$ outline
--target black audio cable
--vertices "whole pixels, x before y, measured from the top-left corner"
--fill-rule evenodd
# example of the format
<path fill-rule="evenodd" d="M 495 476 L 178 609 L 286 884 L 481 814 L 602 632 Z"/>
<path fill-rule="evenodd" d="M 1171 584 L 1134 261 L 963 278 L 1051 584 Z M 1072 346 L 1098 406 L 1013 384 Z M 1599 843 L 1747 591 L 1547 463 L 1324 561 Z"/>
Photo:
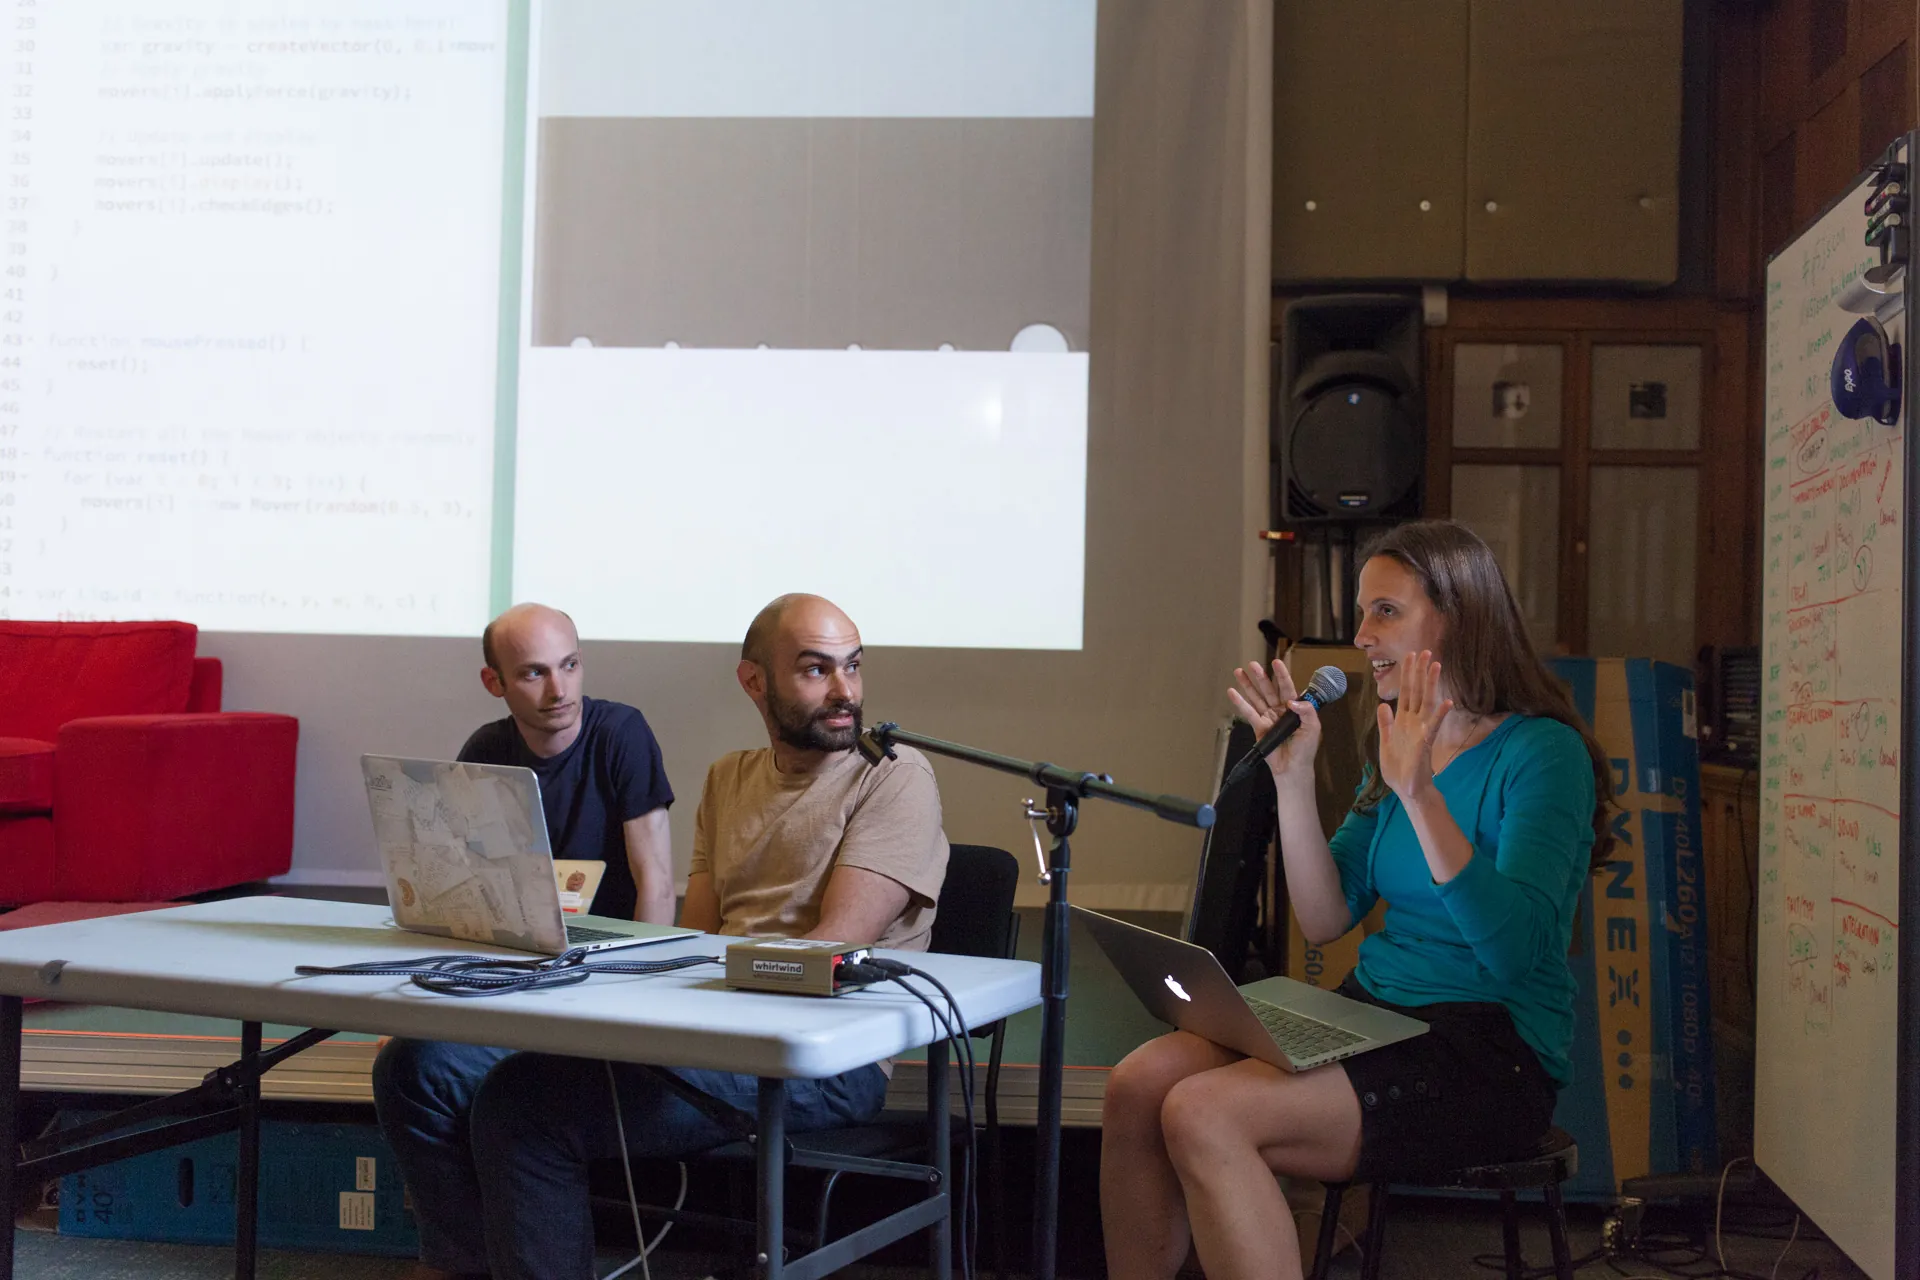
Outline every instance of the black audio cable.
<path fill-rule="evenodd" d="M 835 975 L 866 983 L 890 980 L 925 1005 L 948 1043 L 953 1046 L 961 1076 L 964 1112 L 969 1135 L 960 1200 L 958 1245 L 962 1263 L 963 1280 L 972 1280 L 975 1265 L 974 1250 L 977 1246 L 978 1219 L 975 1174 L 978 1140 L 974 1103 L 977 1065 L 971 1038 L 958 1001 L 944 984 L 931 974 L 899 961 L 868 954 L 860 962 L 840 964 Z M 932 984 L 943 998 L 952 1016 L 939 1008 L 927 994 L 906 982 L 909 977 L 920 978 Z"/>
<path fill-rule="evenodd" d="M 590 959 L 595 953 L 576 947 L 558 956 L 524 960 L 477 954 L 435 955 L 408 959 L 373 961 L 337 966 L 296 965 L 295 973 L 300 976 L 399 976 L 409 978 L 414 985 L 437 994 L 471 998 L 564 987 L 583 982 L 597 974 L 657 974 L 721 962 L 720 957 L 703 955 L 651 960 Z"/>

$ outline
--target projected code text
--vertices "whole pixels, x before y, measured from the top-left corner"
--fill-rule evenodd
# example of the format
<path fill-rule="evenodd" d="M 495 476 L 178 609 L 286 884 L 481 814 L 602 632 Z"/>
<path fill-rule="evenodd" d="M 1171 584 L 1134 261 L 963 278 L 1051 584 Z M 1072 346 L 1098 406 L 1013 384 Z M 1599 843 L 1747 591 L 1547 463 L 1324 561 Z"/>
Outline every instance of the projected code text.
<path fill-rule="evenodd" d="M 178 616 L 210 629 L 427 633 L 472 630 L 485 615 L 491 510 L 505 32 L 496 5 L 355 0 L 306 18 L 231 0 L 160 4 L 130 0 L 3 0 L 8 24 L 6 294 L 0 354 L 0 616 L 75 619 Z"/>

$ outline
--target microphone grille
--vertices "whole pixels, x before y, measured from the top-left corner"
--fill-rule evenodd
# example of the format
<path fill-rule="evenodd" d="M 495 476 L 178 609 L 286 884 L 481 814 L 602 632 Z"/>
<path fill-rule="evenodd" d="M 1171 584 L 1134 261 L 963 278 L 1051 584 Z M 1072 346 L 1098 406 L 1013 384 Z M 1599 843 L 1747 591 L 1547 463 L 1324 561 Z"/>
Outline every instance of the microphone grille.
<path fill-rule="evenodd" d="M 1325 665 L 1316 670 L 1309 683 L 1306 696 L 1314 701 L 1318 707 L 1340 699 L 1348 691 L 1347 675 L 1337 666 Z"/>

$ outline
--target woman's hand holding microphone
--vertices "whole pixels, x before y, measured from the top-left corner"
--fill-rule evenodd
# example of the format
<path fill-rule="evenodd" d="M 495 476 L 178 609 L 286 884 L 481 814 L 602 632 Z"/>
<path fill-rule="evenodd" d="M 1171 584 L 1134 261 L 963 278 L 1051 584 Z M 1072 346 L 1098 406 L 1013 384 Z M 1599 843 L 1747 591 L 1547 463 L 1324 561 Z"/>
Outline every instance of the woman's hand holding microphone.
<path fill-rule="evenodd" d="M 1313 765 L 1322 732 L 1315 704 L 1300 698 L 1291 675 L 1283 661 L 1274 660 L 1270 673 L 1258 662 L 1234 670 L 1236 688 L 1227 692 L 1233 707 L 1250 725 L 1258 742 L 1289 709 L 1300 719 L 1299 728 L 1280 743 L 1266 759 L 1276 786 L 1283 794 L 1290 790 L 1311 793 L 1314 784 Z"/>

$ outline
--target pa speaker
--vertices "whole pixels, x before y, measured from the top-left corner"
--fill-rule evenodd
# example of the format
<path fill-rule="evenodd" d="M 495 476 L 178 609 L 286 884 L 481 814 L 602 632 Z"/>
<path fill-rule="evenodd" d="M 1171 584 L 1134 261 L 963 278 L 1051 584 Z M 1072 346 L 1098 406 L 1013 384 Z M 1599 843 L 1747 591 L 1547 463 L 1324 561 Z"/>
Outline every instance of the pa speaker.
<path fill-rule="evenodd" d="M 1424 396 L 1421 377 L 1421 309 L 1418 299 L 1395 295 L 1357 294 L 1300 299 L 1289 304 L 1284 313 L 1273 419 L 1273 451 L 1277 461 L 1275 516 L 1282 525 L 1302 525 L 1406 519 L 1420 515 L 1425 465 Z"/>

